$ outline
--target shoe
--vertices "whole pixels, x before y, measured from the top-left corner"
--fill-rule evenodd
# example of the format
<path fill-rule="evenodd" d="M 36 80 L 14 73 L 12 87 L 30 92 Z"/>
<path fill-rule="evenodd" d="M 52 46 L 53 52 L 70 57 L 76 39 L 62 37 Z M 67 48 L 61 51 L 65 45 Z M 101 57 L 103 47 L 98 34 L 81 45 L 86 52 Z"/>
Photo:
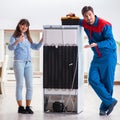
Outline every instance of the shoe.
<path fill-rule="evenodd" d="M 100 111 L 99 115 L 102 116 L 108 115 L 106 113 L 106 111 L 102 110 L 101 110 Z"/>
<path fill-rule="evenodd" d="M 30 106 L 26 106 L 26 111 L 28 114 L 32 114 L 35 113 L 31 110 Z"/>
<path fill-rule="evenodd" d="M 108 115 L 113 111 L 114 107 L 117 103 L 117 100 L 116 100 L 108 107 L 107 114 Z"/>
<path fill-rule="evenodd" d="M 26 111 L 23 106 L 19 106 L 18 109 L 18 113 L 26 114 Z"/>

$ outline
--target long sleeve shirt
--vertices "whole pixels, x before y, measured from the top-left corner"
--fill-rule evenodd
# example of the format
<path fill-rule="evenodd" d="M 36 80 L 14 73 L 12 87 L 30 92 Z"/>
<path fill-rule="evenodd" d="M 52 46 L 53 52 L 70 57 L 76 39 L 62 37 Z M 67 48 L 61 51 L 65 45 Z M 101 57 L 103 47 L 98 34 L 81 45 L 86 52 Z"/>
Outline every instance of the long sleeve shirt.
<path fill-rule="evenodd" d="M 98 46 L 97 47 L 93 47 L 92 49 L 94 53 L 94 55 L 101 57 L 102 55 L 109 54 L 111 51 L 116 50 L 116 45 L 113 35 L 112 31 L 112 27 L 111 23 L 108 22 L 102 19 L 97 17 L 98 16 L 94 16 L 96 17 L 95 21 L 93 25 L 89 25 L 84 19 L 80 19 L 80 25 L 83 26 L 85 31 L 87 35 L 89 40 L 89 44 L 94 43 L 92 42 L 97 43 Z"/>
<path fill-rule="evenodd" d="M 8 46 L 9 51 L 10 50 L 14 50 L 14 60 L 30 61 L 31 61 L 31 48 L 35 50 L 37 50 L 41 47 L 42 43 L 38 42 L 40 43 L 30 43 L 27 38 L 26 36 L 25 39 L 21 42 L 20 42 L 17 44 L 16 45 L 14 44 L 17 39 L 18 38 L 16 38 L 12 36 L 11 36 L 10 40 L 10 44 Z"/>

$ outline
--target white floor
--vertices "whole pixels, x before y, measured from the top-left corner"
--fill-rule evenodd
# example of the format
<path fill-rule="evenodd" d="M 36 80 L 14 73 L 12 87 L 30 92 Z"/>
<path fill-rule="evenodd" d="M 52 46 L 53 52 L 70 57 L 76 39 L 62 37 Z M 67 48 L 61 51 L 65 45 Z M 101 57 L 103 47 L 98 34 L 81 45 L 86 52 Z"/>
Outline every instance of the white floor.
<path fill-rule="evenodd" d="M 120 86 L 117 86 L 117 84 L 114 88 L 114 96 L 118 101 L 118 102 L 113 111 L 109 116 L 99 116 L 99 108 L 100 100 L 89 85 L 87 84 L 84 85 L 84 109 L 82 113 L 78 114 L 72 114 L 54 113 L 44 113 L 42 109 L 43 107 L 43 97 L 42 80 L 37 79 L 34 79 L 34 90 L 32 104 L 31 104 L 33 111 L 34 109 L 34 113 L 33 115 L 23 114 L 18 114 L 17 111 L 17 106 L 15 98 L 15 82 L 8 82 L 5 86 L 5 93 L 6 93 L 3 97 L 1 94 L 0 99 L 0 120 L 119 120 L 120 114 Z M 24 90 L 23 93 L 24 95 Z"/>

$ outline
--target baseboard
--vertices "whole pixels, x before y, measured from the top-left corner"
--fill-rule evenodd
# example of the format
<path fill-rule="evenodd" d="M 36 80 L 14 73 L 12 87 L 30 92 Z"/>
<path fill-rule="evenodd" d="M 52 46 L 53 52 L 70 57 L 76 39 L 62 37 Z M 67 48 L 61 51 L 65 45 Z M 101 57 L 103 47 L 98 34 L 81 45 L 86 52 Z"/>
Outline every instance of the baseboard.
<path fill-rule="evenodd" d="M 120 81 L 114 81 L 114 85 L 120 85 Z M 88 81 L 86 80 L 84 80 L 84 83 L 88 83 Z"/>
<path fill-rule="evenodd" d="M 120 81 L 114 81 L 114 85 L 120 85 Z"/>

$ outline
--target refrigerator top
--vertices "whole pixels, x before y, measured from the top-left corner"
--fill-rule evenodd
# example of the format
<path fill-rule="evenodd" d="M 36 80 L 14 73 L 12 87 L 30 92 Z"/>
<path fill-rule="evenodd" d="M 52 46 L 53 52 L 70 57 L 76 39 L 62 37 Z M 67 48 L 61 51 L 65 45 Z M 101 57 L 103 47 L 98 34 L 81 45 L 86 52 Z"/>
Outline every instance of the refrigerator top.
<path fill-rule="evenodd" d="M 77 25 L 43 25 L 43 28 L 46 29 L 77 29 L 81 26 Z"/>

